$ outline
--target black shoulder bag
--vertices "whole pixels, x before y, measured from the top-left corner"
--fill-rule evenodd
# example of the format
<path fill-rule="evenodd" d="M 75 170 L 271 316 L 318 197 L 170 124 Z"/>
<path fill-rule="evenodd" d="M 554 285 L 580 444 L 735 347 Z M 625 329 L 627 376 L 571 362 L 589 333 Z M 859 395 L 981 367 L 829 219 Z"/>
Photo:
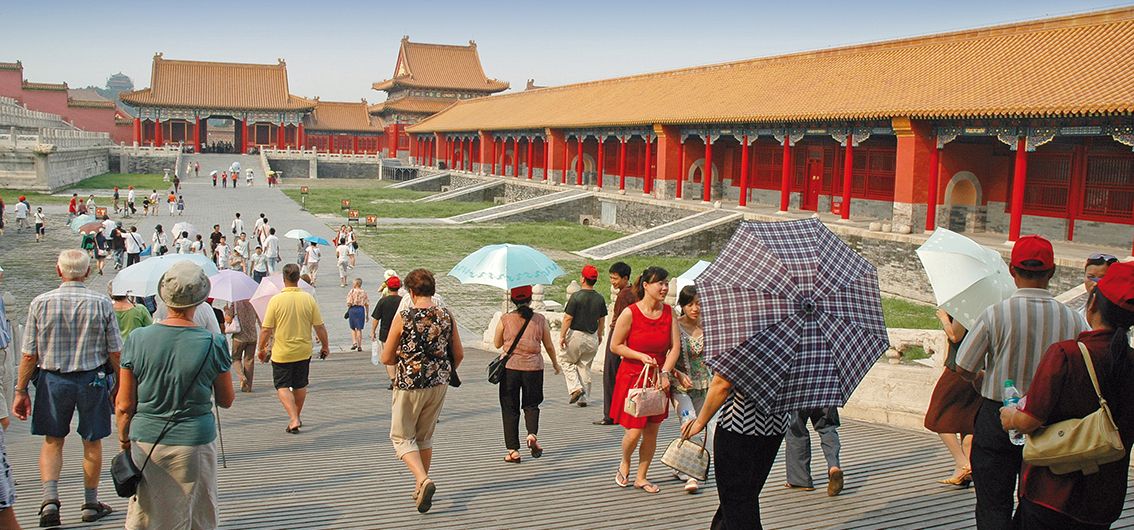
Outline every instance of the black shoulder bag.
<path fill-rule="evenodd" d="M 448 386 L 455 388 L 461 387 L 462 382 L 458 374 L 455 361 L 453 336 L 456 332 L 456 325 L 450 314 L 451 329 L 450 338 L 447 344 L 446 351 L 446 357 L 450 362 L 451 368 Z"/>
<path fill-rule="evenodd" d="M 178 411 L 174 411 L 169 417 L 165 425 L 154 442 L 143 464 L 140 468 L 133 462 L 130 450 L 123 450 L 112 459 L 110 471 L 115 490 L 119 497 L 128 498 L 134 496 L 143 477 L 143 471 L 152 456 L 154 450 L 171 428 Z M 211 350 L 206 354 L 197 372 L 186 389 L 186 398 L 191 387 L 197 380 L 209 360 Z"/>
<path fill-rule="evenodd" d="M 531 320 L 532 317 L 527 317 L 506 354 L 491 361 L 488 366 L 488 381 L 492 384 L 498 384 L 502 379 L 504 375 L 507 363 L 513 353 Z"/>

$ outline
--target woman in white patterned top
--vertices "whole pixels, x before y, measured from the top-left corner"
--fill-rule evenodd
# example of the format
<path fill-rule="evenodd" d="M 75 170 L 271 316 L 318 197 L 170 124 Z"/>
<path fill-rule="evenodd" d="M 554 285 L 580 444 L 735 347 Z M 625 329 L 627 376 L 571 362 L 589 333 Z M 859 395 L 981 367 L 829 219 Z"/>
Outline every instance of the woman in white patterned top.
<path fill-rule="evenodd" d="M 787 426 L 788 415 L 764 410 L 733 387 L 732 383 L 718 373 L 713 376 L 705 401 L 696 419 L 683 425 L 682 437 L 687 439 L 701 432 L 719 410 L 720 414 L 714 434 L 714 472 L 716 479 L 719 505 L 711 524 L 711 528 L 751 528 L 762 529 L 759 512 L 759 495 L 768 477 L 772 465 L 779 451 Z"/>

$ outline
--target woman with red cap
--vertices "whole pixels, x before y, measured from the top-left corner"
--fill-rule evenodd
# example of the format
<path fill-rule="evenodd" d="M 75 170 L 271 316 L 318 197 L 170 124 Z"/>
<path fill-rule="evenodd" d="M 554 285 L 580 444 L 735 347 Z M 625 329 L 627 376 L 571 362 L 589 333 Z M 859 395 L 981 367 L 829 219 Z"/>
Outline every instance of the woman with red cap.
<path fill-rule="evenodd" d="M 1128 383 L 1134 375 L 1134 353 L 1129 346 L 1128 334 L 1134 322 L 1134 263 L 1115 263 L 1088 297 L 1086 311 L 1091 330 L 1083 332 L 1074 340 L 1056 342 L 1047 349 L 1036 371 L 1022 409 L 1007 406 L 999 411 L 1003 429 L 1029 434 L 1046 425 L 1073 418 L 1083 418 L 1099 409 L 1099 399 L 1086 364 L 1085 348 L 1097 378 L 1098 386 L 1108 405 L 1125 447 L 1125 455 L 1118 461 L 1099 465 L 1096 472 L 1088 474 L 1078 471 L 1058 475 L 1048 467 L 1023 463 L 1019 488 L 1019 507 L 1014 517 L 1019 528 L 1108 528 L 1122 513 L 1126 493 L 1131 444 L 1134 440 L 1134 388 Z"/>
<path fill-rule="evenodd" d="M 502 410 L 504 435 L 507 452 L 505 462 L 520 463 L 519 425 L 520 411 L 523 410 L 527 434 L 526 444 L 533 458 L 540 458 L 544 451 L 537 439 L 539 420 L 539 406 L 543 400 L 543 386 L 544 364 L 541 346 L 546 350 L 557 375 L 561 372 L 549 325 L 543 315 L 535 313 L 530 306 L 532 298 L 532 286 L 522 286 L 511 289 L 510 298 L 517 309 L 502 316 L 495 330 L 494 343 L 496 348 L 504 348 L 502 355 L 511 349 L 512 355 L 505 365 L 504 375 L 499 384 L 499 398 Z"/>

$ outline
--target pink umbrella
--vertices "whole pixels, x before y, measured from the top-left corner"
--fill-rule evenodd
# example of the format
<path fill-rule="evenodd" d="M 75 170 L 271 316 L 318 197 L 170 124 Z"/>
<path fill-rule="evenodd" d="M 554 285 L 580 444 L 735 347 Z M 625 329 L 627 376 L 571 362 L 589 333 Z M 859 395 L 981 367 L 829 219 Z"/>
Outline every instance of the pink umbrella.
<path fill-rule="evenodd" d="M 284 286 L 283 283 L 282 272 L 277 272 L 262 279 L 259 285 L 249 300 L 262 321 L 265 319 L 268 305 L 270 300 L 276 295 L 281 292 Z M 299 285 L 300 289 L 309 293 L 313 296 L 315 295 L 314 287 L 301 279 Z"/>
<path fill-rule="evenodd" d="M 255 293 L 259 285 L 246 274 L 240 271 L 225 269 L 210 277 L 211 288 L 210 297 L 231 302 L 250 299 Z"/>

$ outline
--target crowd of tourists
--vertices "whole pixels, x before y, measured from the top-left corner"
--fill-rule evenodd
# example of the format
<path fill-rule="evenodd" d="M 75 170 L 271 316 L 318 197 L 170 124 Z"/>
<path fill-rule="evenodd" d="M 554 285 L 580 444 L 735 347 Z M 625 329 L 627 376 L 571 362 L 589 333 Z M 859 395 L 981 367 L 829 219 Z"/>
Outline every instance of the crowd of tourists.
<path fill-rule="evenodd" d="M 112 289 L 110 298 L 88 290 L 83 281 L 101 268 L 97 254 L 79 249 L 63 250 L 56 265 L 61 287 L 36 297 L 30 304 L 18 375 L 0 373 L 0 381 L 14 383 L 11 411 L 19 420 L 31 420 L 31 434 L 42 436 L 40 526 L 57 526 L 61 523 L 58 484 L 71 416 L 77 412 L 84 453 L 84 522 L 97 521 L 113 510 L 98 498 L 102 439 L 112 434 L 112 412 L 122 450 L 140 467 L 142 479 L 129 503 L 126 528 L 218 527 L 215 406 L 230 407 L 235 399 L 233 371 L 242 392 L 252 392 L 256 360 L 271 362 L 273 385 L 287 417 L 285 433 L 301 434 L 312 355 L 329 356 L 329 336 L 317 302 L 301 285 L 316 283 L 321 249 L 301 239 L 295 261 L 283 262 L 276 232 L 262 212 L 249 233 L 239 212 L 224 232 L 218 223 L 206 238 L 183 231 L 171 239 L 159 224 L 149 241 L 111 222 L 109 239 L 124 238 L 123 253 L 112 253 L 116 268 L 137 262 L 142 251 L 202 254 L 220 268 L 243 272 L 257 281 L 280 270 L 283 288 L 269 303 L 262 319 L 247 300 L 214 309 L 209 279 L 199 265 L 178 261 L 162 276 L 155 301 L 136 300 Z M 1124 506 L 1130 443 L 1134 438 L 1134 392 L 1124 390 L 1123 381 L 1134 373 L 1134 357 L 1127 336 L 1134 319 L 1134 266 L 1103 254 L 1090 256 L 1084 268 L 1085 295 L 1067 305 L 1055 300 L 1047 289 L 1056 268 L 1051 243 L 1039 236 L 1025 236 L 1013 248 L 1009 269 L 1018 289 L 1012 297 L 987 309 L 969 331 L 945 311 L 937 312 L 951 347 L 925 419 L 926 428 L 938 433 L 955 460 L 954 474 L 940 482 L 960 488 L 976 484 L 976 521 L 979 528 L 1106 528 L 1117 519 Z M 760 408 L 706 363 L 700 299 L 695 286 L 685 286 L 669 306 L 670 275 L 664 268 L 648 267 L 636 276 L 620 261 L 606 271 L 614 297 L 613 312 L 597 289 L 599 270 L 590 264 L 581 269 L 558 331 L 533 306 L 533 286 L 515 287 L 508 294 L 515 309 L 500 317 L 491 342 L 503 352 L 497 379 L 505 463 L 542 458 L 546 449 L 539 430 L 547 361 L 564 380 L 568 404 L 582 408 L 598 403 L 592 392 L 592 366 L 604 341 L 603 404 L 595 425 L 620 425 L 624 428 L 614 485 L 656 495 L 663 488 L 649 479 L 661 427 L 672 409 L 684 440 L 703 434 L 712 453 L 719 505 L 712 528 L 761 528 L 758 497 L 785 442 L 786 489 L 813 490 L 808 422 L 821 438 L 830 497 L 843 490 L 837 407 L 774 414 Z M 352 350 L 363 351 L 363 331 L 369 326 L 373 363 L 384 365 L 392 392 L 390 437 L 395 453 L 414 477 L 413 500 L 418 512 L 429 512 L 439 488 L 430 477 L 438 419 L 465 355 L 455 317 L 438 296 L 434 273 L 418 268 L 403 276 L 386 270 L 373 308 L 361 277 L 350 280 L 345 302 Z M 1046 425 L 1091 414 L 1104 398 L 1125 446 L 1118 458 L 1069 473 L 1025 462 L 1017 433 L 1034 434 Z M 333 237 L 341 286 L 346 287 L 358 246 L 350 227 L 342 226 Z M 639 415 L 623 405 L 635 389 L 657 385 L 670 399 L 659 412 Z M 14 525 L 11 480 L 5 460 L 0 472 L 0 524 Z M 14 357 L 11 333 L 0 299 L 0 352 Z M 704 479 L 673 471 L 687 493 L 698 492 Z M 1006 386 L 1027 396 L 1018 406 L 1004 406 Z"/>

